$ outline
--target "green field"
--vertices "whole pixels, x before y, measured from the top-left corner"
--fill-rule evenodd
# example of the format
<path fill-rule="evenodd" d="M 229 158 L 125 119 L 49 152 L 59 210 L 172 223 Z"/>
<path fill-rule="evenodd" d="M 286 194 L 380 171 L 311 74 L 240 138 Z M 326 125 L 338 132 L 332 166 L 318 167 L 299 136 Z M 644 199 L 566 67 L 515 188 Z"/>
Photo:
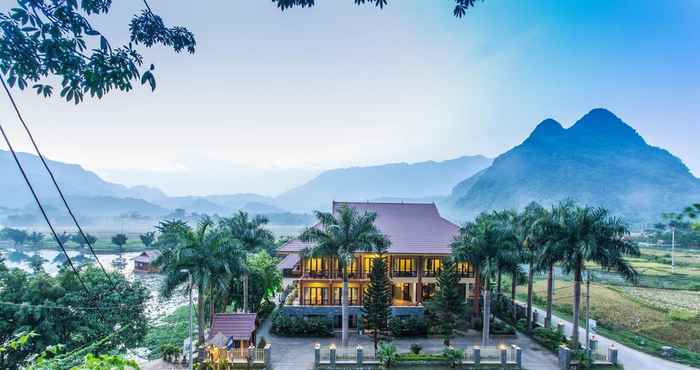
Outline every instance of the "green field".
<path fill-rule="evenodd" d="M 675 253 L 676 269 L 671 272 L 670 251 L 644 248 L 641 257 L 629 259 L 640 274 L 640 286 L 633 286 L 616 276 L 601 271 L 595 266 L 587 266 L 593 273 L 593 282 L 591 286 L 591 317 L 597 321 L 600 334 L 628 345 L 653 354 L 660 354 L 662 345 L 669 345 L 678 350 L 674 360 L 696 366 L 700 366 L 700 252 L 679 250 Z M 555 284 L 555 305 L 556 311 L 566 317 L 570 317 L 573 305 L 573 283 L 569 277 L 558 278 Z M 534 285 L 535 301 L 538 306 L 544 307 L 546 295 L 546 281 L 541 276 Z M 519 286 L 518 297 L 525 299 L 525 286 Z M 584 312 L 584 301 L 582 296 L 581 314 Z"/>

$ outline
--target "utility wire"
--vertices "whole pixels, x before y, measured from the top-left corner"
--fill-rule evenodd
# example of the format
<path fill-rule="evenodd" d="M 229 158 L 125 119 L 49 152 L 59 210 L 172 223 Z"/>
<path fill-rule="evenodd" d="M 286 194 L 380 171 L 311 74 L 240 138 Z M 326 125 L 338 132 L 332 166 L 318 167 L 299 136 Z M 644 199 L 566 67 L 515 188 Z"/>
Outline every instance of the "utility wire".
<path fill-rule="evenodd" d="M 97 312 L 105 324 L 107 321 L 99 307 L 94 301 L 92 296 L 89 290 L 79 274 L 64 246 L 48 217 L 48 216 L 35 191 L 21 163 L 18 158 L 16 153 L 1 123 L 0 124 L 0 131 L 13 157 L 15 162 L 31 193 L 42 215 L 57 243 L 62 250 L 67 259 L 67 261 L 86 293 L 88 298 L 97 308 Z"/>
<path fill-rule="evenodd" d="M 20 307 L 27 307 L 47 309 L 73 310 L 97 310 L 97 307 L 89 307 L 69 306 L 47 305 L 41 305 L 25 303 L 21 303 L 4 301 L 0 301 L 0 305 L 4 305 Z M 123 310 L 127 305 L 121 304 L 123 305 L 111 306 L 103 306 L 98 309 L 113 310 Z"/>
<path fill-rule="evenodd" d="M 67 201 L 61 189 L 56 180 L 52 171 L 48 165 L 24 119 L 23 118 L 14 99 L 3 78 L 0 78 L 0 81 L 24 129 L 29 137 L 32 144 L 43 165 L 50 177 L 55 188 L 81 236 L 88 246 L 90 250 L 112 287 L 110 290 L 114 291 L 115 283 L 105 269 L 96 254 L 91 243 L 84 232 Z"/>

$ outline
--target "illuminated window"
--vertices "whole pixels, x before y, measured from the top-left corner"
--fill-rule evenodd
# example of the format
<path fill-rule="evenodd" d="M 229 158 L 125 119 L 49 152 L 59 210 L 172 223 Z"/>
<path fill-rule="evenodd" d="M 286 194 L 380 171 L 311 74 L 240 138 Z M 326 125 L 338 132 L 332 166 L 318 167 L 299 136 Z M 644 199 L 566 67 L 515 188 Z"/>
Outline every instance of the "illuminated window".
<path fill-rule="evenodd" d="M 304 303 L 308 305 L 328 305 L 328 288 L 322 287 L 304 287 Z"/>
<path fill-rule="evenodd" d="M 394 257 L 392 265 L 393 276 L 400 277 L 409 277 L 416 276 L 416 265 L 415 258 L 405 257 Z"/>
<path fill-rule="evenodd" d="M 349 305 L 359 305 L 359 287 L 348 287 L 348 301 Z M 333 297 L 335 305 L 342 305 L 342 287 L 334 288 L 334 297 Z"/>

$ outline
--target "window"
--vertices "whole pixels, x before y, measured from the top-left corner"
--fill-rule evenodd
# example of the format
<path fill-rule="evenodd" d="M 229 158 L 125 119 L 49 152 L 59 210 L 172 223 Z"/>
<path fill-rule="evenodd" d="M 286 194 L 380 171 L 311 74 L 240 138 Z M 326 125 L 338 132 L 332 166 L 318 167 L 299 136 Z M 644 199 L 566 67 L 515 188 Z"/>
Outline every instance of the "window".
<path fill-rule="evenodd" d="M 416 267 L 415 258 L 403 257 L 394 257 L 392 265 L 392 275 L 396 277 L 416 277 Z"/>
<path fill-rule="evenodd" d="M 328 288 L 322 287 L 304 287 L 304 305 L 328 305 L 329 303 Z"/>
<path fill-rule="evenodd" d="M 325 259 L 317 257 L 312 258 L 305 258 L 305 271 L 307 275 L 314 276 L 325 276 L 328 272 L 328 261 Z"/>
<path fill-rule="evenodd" d="M 359 298 L 359 288 L 355 287 L 348 287 L 348 305 L 360 305 Z M 342 287 L 334 287 L 334 295 L 333 299 L 334 301 L 334 305 L 342 305 Z"/>
<path fill-rule="evenodd" d="M 472 266 L 467 262 L 459 262 L 457 265 L 457 270 L 458 274 L 462 277 L 474 277 L 474 270 Z"/>
<path fill-rule="evenodd" d="M 427 257 L 424 262 L 424 276 L 431 277 L 435 277 L 442 267 L 444 262 L 442 257 Z"/>
<path fill-rule="evenodd" d="M 357 258 L 353 257 L 350 262 L 350 263 L 347 267 L 348 273 L 350 278 L 356 278 L 356 276 L 358 272 L 358 262 Z M 334 270 L 338 272 L 341 278 L 342 276 L 342 271 L 340 268 L 339 258 L 333 258 L 333 264 Z"/>

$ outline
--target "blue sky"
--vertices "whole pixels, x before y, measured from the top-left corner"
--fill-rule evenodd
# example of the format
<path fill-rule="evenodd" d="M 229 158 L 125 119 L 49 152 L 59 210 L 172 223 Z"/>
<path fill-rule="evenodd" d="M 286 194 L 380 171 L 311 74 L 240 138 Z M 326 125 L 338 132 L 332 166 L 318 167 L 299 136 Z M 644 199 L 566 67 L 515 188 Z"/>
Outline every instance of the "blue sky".
<path fill-rule="evenodd" d="M 664 147 L 680 157 L 696 175 L 700 174 L 700 69 L 700 0 L 654 1 L 520 1 L 488 0 L 478 3 L 462 20 L 452 18 L 450 1 L 393 1 L 383 10 L 353 6 L 353 0 L 317 0 L 317 7 L 280 12 L 270 1 L 252 0 L 189 2 L 153 0 L 148 3 L 170 23 L 187 25 L 196 35 L 199 46 L 195 55 L 178 55 L 163 49 L 146 50 L 146 61 L 155 63 L 159 88 L 153 93 L 145 88 L 74 106 L 55 98 L 46 100 L 24 92 L 17 96 L 47 155 L 58 160 L 79 163 L 114 181 L 130 184 L 149 183 L 174 194 L 230 193 L 250 190 L 274 195 L 326 168 L 402 161 L 443 160 L 467 154 L 495 156 L 520 143 L 541 120 L 552 116 L 566 127 L 594 107 L 607 107 L 636 129 L 653 145 Z M 140 1 L 114 2 L 112 14 L 95 22 L 115 40 L 126 36 L 128 19 L 140 6 Z M 9 118 L 10 110 L 2 104 L 0 114 Z M 15 2 L 2 0 L 0 4 L 5 9 Z M 12 130 L 16 141 L 22 139 L 18 130 Z"/>

